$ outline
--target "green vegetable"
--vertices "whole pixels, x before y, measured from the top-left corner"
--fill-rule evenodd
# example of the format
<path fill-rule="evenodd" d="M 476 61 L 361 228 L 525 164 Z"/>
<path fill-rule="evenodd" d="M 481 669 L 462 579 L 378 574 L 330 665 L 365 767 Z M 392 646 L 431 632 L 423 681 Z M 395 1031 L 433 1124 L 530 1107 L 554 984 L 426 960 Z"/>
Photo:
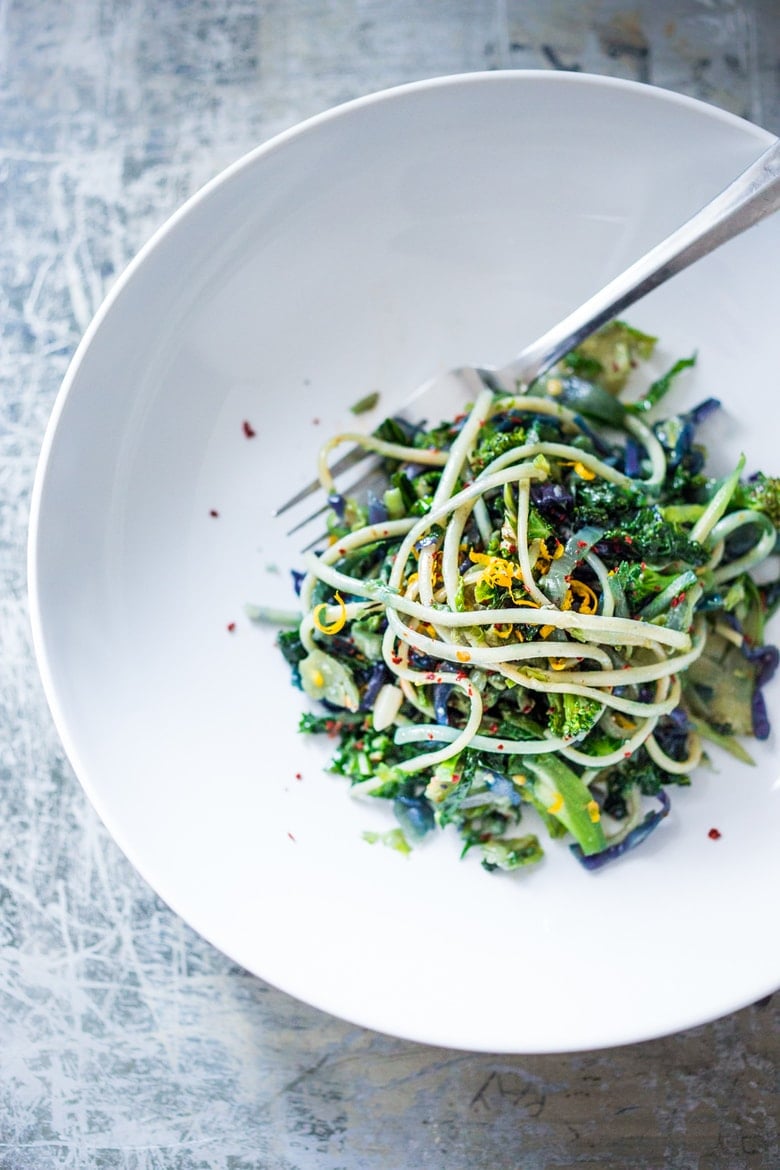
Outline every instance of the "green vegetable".
<path fill-rule="evenodd" d="M 602 711 L 602 705 L 594 700 L 575 694 L 554 694 L 549 695 L 548 725 L 552 735 L 559 737 L 580 738 L 591 730 Z"/>
<path fill-rule="evenodd" d="M 541 860 L 543 853 L 538 838 L 533 833 L 519 838 L 496 838 L 481 844 L 481 849 L 483 857 L 482 864 L 484 868 L 490 871 L 497 869 L 511 871 L 521 867 L 534 864 Z"/>
<path fill-rule="evenodd" d="M 661 509 L 654 505 L 645 505 L 624 516 L 618 525 L 604 532 L 604 541 L 620 541 L 622 558 L 650 562 L 658 566 L 667 566 L 674 562 L 681 562 L 697 567 L 706 564 L 709 556 L 706 548 L 680 525 L 665 520 Z"/>
<path fill-rule="evenodd" d="M 412 852 L 411 847 L 400 828 L 394 828 L 384 832 L 380 832 L 368 830 L 364 831 L 362 835 L 364 840 L 370 844 L 380 843 L 406 856 Z"/>
<path fill-rule="evenodd" d="M 351 412 L 356 416 L 374 409 L 378 402 L 380 397 L 379 392 L 372 392 L 359 399 L 351 407 Z"/>
<path fill-rule="evenodd" d="M 667 394 L 678 375 L 684 370 L 695 366 L 696 360 L 695 355 L 690 358 L 680 359 L 661 377 L 652 383 L 647 392 L 635 402 L 628 404 L 627 409 L 640 414 L 650 410 Z"/>
<path fill-rule="evenodd" d="M 732 503 L 734 508 L 747 508 L 764 513 L 770 518 L 775 526 L 780 528 L 780 477 L 772 477 L 759 472 L 745 483 L 738 484 L 735 488 Z"/>
<path fill-rule="evenodd" d="M 624 387 L 636 364 L 652 355 L 657 339 L 631 327 L 624 322 L 614 321 L 604 327 L 581 344 L 575 352 L 580 362 L 584 359 L 589 360 L 589 375 L 594 382 L 613 394 L 619 393 Z"/>
<path fill-rule="evenodd" d="M 298 662 L 303 690 L 311 699 L 323 700 L 355 712 L 360 705 L 360 692 L 352 673 L 346 665 L 332 656 L 315 649 Z"/>
<path fill-rule="evenodd" d="M 560 759 L 551 754 L 540 756 L 528 756 L 525 760 L 525 766 L 535 797 L 545 805 L 549 814 L 556 817 L 573 836 L 586 856 L 602 851 L 607 844 L 592 794 L 579 776 Z"/>

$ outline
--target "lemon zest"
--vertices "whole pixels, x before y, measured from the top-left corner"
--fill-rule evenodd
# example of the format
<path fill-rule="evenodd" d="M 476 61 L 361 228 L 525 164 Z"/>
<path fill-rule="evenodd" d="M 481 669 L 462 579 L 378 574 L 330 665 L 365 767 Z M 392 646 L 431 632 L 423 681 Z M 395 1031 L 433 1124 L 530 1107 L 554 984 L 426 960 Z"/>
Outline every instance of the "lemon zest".
<path fill-rule="evenodd" d="M 472 562 L 485 566 L 480 578 L 490 584 L 495 584 L 511 590 L 512 580 L 522 580 L 522 573 L 520 567 L 503 558 L 469 550 L 469 557 Z"/>
<path fill-rule="evenodd" d="M 586 806 L 586 810 L 592 823 L 598 823 L 601 818 L 601 811 L 598 804 L 595 800 L 590 800 Z"/>
<path fill-rule="evenodd" d="M 317 606 L 312 613 L 312 620 L 317 629 L 322 633 L 326 635 L 332 635 L 340 631 L 344 626 L 346 622 L 346 606 L 340 594 L 341 593 L 335 592 L 335 600 L 340 608 L 340 612 L 337 618 L 332 622 L 328 624 L 324 624 L 320 615 L 328 610 L 329 606 L 328 603 L 323 603 Z"/>
<path fill-rule="evenodd" d="M 564 807 L 564 801 L 562 795 L 557 791 L 551 803 L 547 808 L 548 813 L 555 815 Z"/>
<path fill-rule="evenodd" d="M 590 481 L 596 478 L 596 472 L 589 468 L 580 461 L 561 461 L 564 465 L 572 467 L 576 475 L 586 481 Z"/>

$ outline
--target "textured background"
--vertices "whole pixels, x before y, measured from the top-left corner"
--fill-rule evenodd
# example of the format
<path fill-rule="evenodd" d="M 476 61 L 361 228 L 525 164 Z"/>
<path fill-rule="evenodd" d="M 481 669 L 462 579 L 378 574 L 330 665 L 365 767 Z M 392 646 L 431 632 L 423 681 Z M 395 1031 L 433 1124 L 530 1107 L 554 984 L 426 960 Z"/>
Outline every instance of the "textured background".
<path fill-rule="evenodd" d="M 24 556 L 29 495 L 39 446 L 56 391 L 74 347 L 111 283 L 143 242 L 188 195 L 240 154 L 298 119 L 365 92 L 434 74 L 505 67 L 578 69 L 650 81 L 712 102 L 780 132 L 780 6 L 776 0 L 645 0 L 579 3 L 556 0 L 0 0 L 0 394 L 0 1167 L 5 1170 L 72 1168 L 271 1170 L 446 1167 L 450 1170 L 533 1170 L 617 1166 L 646 1170 L 747 1170 L 778 1167 L 778 997 L 708 1026 L 644 1045 L 578 1056 L 496 1058 L 429 1049 L 363 1032 L 303 1006 L 238 969 L 193 934 L 146 887 L 113 845 L 87 803 L 55 737 L 33 661 L 26 613 Z"/>

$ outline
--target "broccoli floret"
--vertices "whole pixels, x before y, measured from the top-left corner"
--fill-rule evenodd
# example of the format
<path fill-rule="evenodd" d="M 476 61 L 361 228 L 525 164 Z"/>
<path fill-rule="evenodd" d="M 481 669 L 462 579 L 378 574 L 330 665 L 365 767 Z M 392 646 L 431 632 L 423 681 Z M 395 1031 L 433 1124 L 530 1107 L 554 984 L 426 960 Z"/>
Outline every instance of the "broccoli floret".
<path fill-rule="evenodd" d="M 759 472 L 748 480 L 738 485 L 732 498 L 732 503 L 735 508 L 749 508 L 766 514 L 776 527 L 780 527 L 780 477 L 772 477 Z"/>
<path fill-rule="evenodd" d="M 591 699 L 570 693 L 558 694 L 553 693 L 549 697 L 548 720 L 550 730 L 554 736 L 580 738 L 592 728 L 601 711 L 601 704 Z"/>

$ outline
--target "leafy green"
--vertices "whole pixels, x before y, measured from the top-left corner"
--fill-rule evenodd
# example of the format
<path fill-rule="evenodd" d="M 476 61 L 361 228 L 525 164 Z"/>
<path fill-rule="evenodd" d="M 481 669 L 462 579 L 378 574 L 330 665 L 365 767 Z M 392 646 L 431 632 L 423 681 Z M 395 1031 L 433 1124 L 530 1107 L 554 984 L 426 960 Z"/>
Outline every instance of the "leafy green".
<path fill-rule="evenodd" d="M 623 389 L 635 365 L 641 360 L 645 360 L 651 356 L 657 339 L 634 328 L 621 321 L 616 320 L 607 324 L 577 347 L 575 364 L 585 359 L 590 362 L 588 376 L 610 393 L 617 394 Z"/>
<path fill-rule="evenodd" d="M 678 561 L 697 567 L 705 564 L 710 557 L 705 547 L 692 539 L 682 525 L 672 523 L 665 519 L 659 507 L 655 505 L 644 505 L 622 518 L 619 524 L 607 530 L 603 538 L 605 542 L 620 541 L 622 558 L 651 562 L 657 565 L 666 565 Z"/>
<path fill-rule="evenodd" d="M 475 472 L 481 471 L 490 463 L 504 453 L 524 444 L 526 440 L 526 432 L 522 427 L 516 426 L 509 429 L 499 429 L 494 423 L 490 422 L 481 428 L 479 439 L 470 461 L 472 468 Z"/>
<path fill-rule="evenodd" d="M 646 495 L 640 489 L 626 488 L 601 478 L 596 478 L 590 481 L 582 480 L 574 483 L 574 526 L 578 528 L 590 525 L 607 529 L 613 529 L 616 523 L 621 521 L 646 504 Z"/>
<path fill-rule="evenodd" d="M 612 572 L 623 589 L 631 610 L 635 612 L 643 606 L 645 602 L 654 597 L 672 584 L 679 577 L 676 571 L 664 572 L 641 562 L 621 561 Z"/>
<path fill-rule="evenodd" d="M 749 508 L 766 514 L 775 526 L 780 528 L 780 477 L 772 477 L 759 472 L 748 480 L 737 485 L 731 501 L 731 509 Z"/>
<path fill-rule="evenodd" d="M 276 641 L 283 656 L 290 666 L 296 667 L 306 657 L 307 651 L 301 641 L 298 629 L 284 629 L 277 632 Z"/>
<path fill-rule="evenodd" d="M 693 357 L 680 359 L 660 378 L 653 382 L 645 394 L 637 400 L 627 405 L 627 409 L 635 413 L 645 413 L 651 409 L 667 394 L 678 375 L 685 370 L 696 365 L 696 355 L 691 356 Z"/>

